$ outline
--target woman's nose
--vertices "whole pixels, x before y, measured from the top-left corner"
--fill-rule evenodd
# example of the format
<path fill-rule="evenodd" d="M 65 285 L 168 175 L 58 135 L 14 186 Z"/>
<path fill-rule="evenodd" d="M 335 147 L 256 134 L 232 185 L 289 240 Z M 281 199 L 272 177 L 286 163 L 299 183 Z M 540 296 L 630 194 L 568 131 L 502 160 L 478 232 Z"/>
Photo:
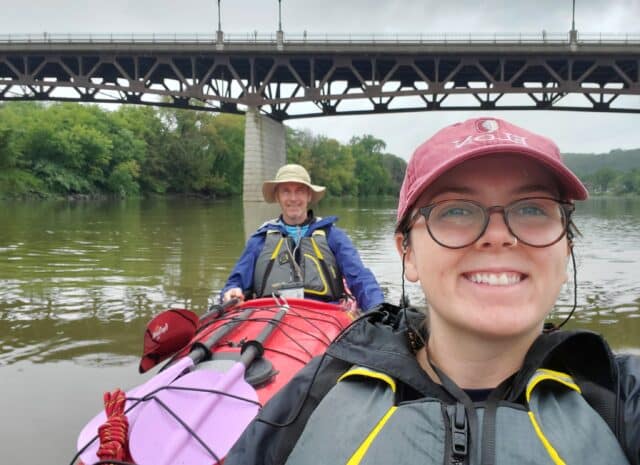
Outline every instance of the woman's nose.
<path fill-rule="evenodd" d="M 517 244 L 517 238 L 512 234 L 507 225 L 505 220 L 504 213 L 495 211 L 490 213 L 488 223 L 484 232 L 476 243 L 483 248 L 494 246 L 513 246 Z"/>

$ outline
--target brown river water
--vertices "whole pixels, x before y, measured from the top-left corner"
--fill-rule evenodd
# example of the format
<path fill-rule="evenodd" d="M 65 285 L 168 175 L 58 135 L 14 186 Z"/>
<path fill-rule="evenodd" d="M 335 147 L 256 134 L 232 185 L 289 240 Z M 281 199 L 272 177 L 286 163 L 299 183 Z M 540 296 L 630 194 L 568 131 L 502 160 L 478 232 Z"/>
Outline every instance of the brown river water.
<path fill-rule="evenodd" d="M 0 202 L 0 410 L 4 419 L 0 428 L 3 447 L 3 463 L 69 463 L 74 454 L 78 431 L 102 408 L 102 392 L 118 387 L 129 388 L 139 384 L 150 375 L 139 376 L 137 368 L 145 325 L 156 314 L 169 307 L 187 307 L 201 314 L 212 303 L 243 247 L 248 233 L 274 212 L 263 205 L 244 206 L 237 200 L 213 201 L 183 198 L 131 201 L 60 202 Z M 578 207 L 576 221 L 582 233 L 576 244 L 579 292 L 577 312 L 566 327 L 590 329 L 605 334 L 614 350 L 640 353 L 640 198 L 595 198 Z M 351 200 L 327 199 L 316 212 L 321 215 L 335 214 L 340 217 L 339 225 L 349 233 L 366 263 L 378 278 L 389 301 L 397 303 L 400 295 L 400 264 L 392 242 L 395 213 L 393 200 Z M 568 283 L 557 306 L 555 322 L 566 315 L 572 304 L 572 282 Z M 425 304 L 417 286 L 407 287 L 413 304 Z"/>

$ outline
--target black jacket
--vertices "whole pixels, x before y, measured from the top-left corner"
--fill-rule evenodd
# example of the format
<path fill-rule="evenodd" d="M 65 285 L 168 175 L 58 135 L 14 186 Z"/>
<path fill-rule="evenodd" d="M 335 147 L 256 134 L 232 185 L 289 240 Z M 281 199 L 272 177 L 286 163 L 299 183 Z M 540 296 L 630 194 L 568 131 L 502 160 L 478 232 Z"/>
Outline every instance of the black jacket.
<path fill-rule="evenodd" d="M 329 347 L 324 355 L 313 360 L 265 406 L 236 443 L 225 459 L 225 465 L 279 465 L 285 462 L 302 432 L 309 417 L 322 398 L 336 383 L 341 374 L 355 364 L 390 374 L 397 381 L 399 402 L 427 396 L 439 398 L 446 402 L 455 400 L 442 387 L 431 380 L 417 362 L 414 352 L 421 338 L 426 336 L 418 329 L 423 327 L 424 314 L 412 309 L 401 309 L 385 304 L 377 312 L 372 312 L 355 322 Z M 541 335 L 529 350 L 521 370 L 513 377 L 512 386 L 507 392 L 505 399 L 518 402 L 522 397 L 527 381 L 537 368 L 543 367 L 562 371 L 571 375 L 581 387 L 584 397 L 604 418 L 621 442 L 631 464 L 640 465 L 640 357 L 627 355 L 614 357 L 605 341 L 597 334 L 586 331 L 559 331 Z"/>

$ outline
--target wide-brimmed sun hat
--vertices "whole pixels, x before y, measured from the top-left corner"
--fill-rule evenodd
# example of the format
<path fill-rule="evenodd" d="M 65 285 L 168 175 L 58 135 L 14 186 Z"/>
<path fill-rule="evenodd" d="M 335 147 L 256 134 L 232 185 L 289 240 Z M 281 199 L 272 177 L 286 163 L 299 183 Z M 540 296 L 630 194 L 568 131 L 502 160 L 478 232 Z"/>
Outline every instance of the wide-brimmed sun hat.
<path fill-rule="evenodd" d="M 263 182 L 262 191 L 264 200 L 268 203 L 276 203 L 276 189 L 279 184 L 291 182 L 302 184 L 310 188 L 312 194 L 311 203 L 317 202 L 324 196 L 326 187 L 312 184 L 308 172 L 303 166 L 296 164 L 286 164 L 280 168 L 276 174 L 275 179 Z"/>
<path fill-rule="evenodd" d="M 562 189 L 562 195 L 567 200 L 585 200 L 588 196 L 588 191 L 581 181 L 562 161 L 557 145 L 549 139 L 519 127 L 501 119 L 484 117 L 472 119 L 443 128 L 416 149 L 408 164 L 400 193 L 396 219 L 401 222 L 426 188 L 447 171 L 468 160 L 496 154 L 503 154 L 527 157 L 544 165 L 557 179 Z"/>

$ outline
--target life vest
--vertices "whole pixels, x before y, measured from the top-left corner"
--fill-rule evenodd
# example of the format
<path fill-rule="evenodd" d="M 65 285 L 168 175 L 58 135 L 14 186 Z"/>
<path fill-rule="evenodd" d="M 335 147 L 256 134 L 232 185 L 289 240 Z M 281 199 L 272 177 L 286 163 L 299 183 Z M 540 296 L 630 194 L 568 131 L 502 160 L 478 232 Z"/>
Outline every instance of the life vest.
<path fill-rule="evenodd" d="M 325 229 L 317 229 L 309 236 L 301 238 L 296 248 L 292 237 L 285 236 L 280 230 L 267 230 L 264 246 L 259 255 L 255 265 L 253 286 L 254 292 L 257 297 L 271 296 L 279 284 L 297 282 L 303 283 L 305 297 L 326 301 L 336 301 L 344 296 L 344 290 L 342 278 L 335 257 L 328 244 Z"/>
<path fill-rule="evenodd" d="M 286 465 L 344 464 L 349 465 L 426 465 L 445 464 L 490 465 L 587 464 L 630 465 L 615 435 L 605 421 L 586 401 L 578 384 L 567 374 L 543 368 L 536 370 L 527 382 L 523 403 L 492 400 L 468 404 L 450 403 L 431 397 L 396 403 L 396 380 L 384 373 L 361 367 L 354 367 L 342 375 L 337 383 L 321 401 L 310 417 L 301 435 L 287 460 Z"/>

